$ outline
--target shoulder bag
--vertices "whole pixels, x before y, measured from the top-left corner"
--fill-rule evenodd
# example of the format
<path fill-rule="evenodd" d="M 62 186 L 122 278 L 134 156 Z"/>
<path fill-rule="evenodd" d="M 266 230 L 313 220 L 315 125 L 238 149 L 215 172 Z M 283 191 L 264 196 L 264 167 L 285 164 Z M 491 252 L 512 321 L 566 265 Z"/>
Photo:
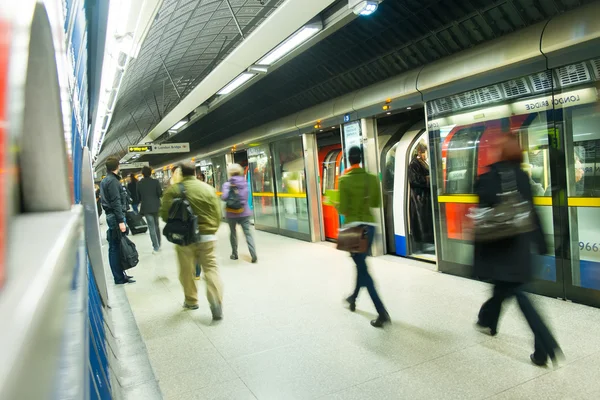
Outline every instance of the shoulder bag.
<path fill-rule="evenodd" d="M 533 205 L 528 201 L 523 199 L 517 188 L 515 172 L 509 169 L 499 170 L 501 182 L 501 193 L 498 194 L 499 202 L 491 207 L 479 207 L 471 208 L 467 217 L 473 222 L 473 237 L 475 241 L 482 242 L 490 242 L 512 237 L 535 230 L 536 226 L 533 214 Z"/>

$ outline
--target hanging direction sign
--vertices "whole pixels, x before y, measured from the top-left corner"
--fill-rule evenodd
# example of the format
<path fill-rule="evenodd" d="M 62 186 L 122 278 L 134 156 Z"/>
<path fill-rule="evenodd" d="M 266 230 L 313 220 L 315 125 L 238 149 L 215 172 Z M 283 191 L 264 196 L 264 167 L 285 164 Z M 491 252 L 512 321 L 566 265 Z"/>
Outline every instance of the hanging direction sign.
<path fill-rule="evenodd" d="M 120 168 L 121 170 L 126 169 L 140 169 L 147 166 L 148 168 L 149 166 L 149 162 L 134 162 L 132 163 L 120 164 Z"/>
<path fill-rule="evenodd" d="M 150 153 L 154 154 L 177 153 L 185 153 L 190 152 L 189 143 L 165 143 L 161 144 L 139 145 L 128 146 L 128 153 Z"/>

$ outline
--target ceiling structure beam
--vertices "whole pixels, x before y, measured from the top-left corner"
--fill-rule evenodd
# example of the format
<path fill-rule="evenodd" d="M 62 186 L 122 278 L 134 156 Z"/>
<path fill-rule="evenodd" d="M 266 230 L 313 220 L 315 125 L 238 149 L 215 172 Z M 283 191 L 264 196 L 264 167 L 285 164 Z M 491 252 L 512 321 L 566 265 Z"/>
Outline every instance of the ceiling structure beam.
<path fill-rule="evenodd" d="M 225 0 L 226 3 L 231 13 L 233 19 L 236 25 L 240 35 L 243 40 L 245 39 L 245 37 L 242 30 L 234 11 L 231 5 L 230 0 Z"/>
<path fill-rule="evenodd" d="M 328 7 L 336 0 L 287 0 L 262 24 L 237 47 L 201 82 L 171 111 L 158 123 L 142 141 L 147 142 L 153 141 L 207 100 L 241 73 L 258 60 Z"/>

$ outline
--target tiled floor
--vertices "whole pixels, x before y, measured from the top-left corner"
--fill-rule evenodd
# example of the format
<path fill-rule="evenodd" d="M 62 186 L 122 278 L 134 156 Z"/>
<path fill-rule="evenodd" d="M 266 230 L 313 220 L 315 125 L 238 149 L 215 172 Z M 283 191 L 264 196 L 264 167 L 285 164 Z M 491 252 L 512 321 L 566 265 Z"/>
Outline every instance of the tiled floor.
<path fill-rule="evenodd" d="M 379 330 L 368 325 L 375 311 L 366 292 L 362 293 L 355 314 L 343 308 L 342 299 L 349 293 L 354 277 L 352 262 L 349 257 L 326 244 L 310 244 L 257 231 L 259 264 L 251 264 L 242 238 L 241 260 L 229 261 L 228 227 L 223 226 L 219 232 L 219 257 L 222 277 L 225 283 L 224 321 L 213 324 L 206 302 L 196 311 L 182 311 L 183 296 L 177 276 L 177 266 L 173 247 L 166 242 L 162 254 L 152 256 L 149 236 L 134 236 L 141 258 L 140 265 L 133 271 L 138 283 L 124 287 L 165 399 L 476 399 L 600 399 L 600 310 L 548 298 L 533 296 L 557 336 L 566 356 L 558 369 L 535 367 L 528 361 L 534 340 L 514 303 L 506 306 L 498 337 L 492 338 L 474 330 L 473 325 L 479 306 L 489 294 L 489 285 L 438 273 L 413 261 L 386 257 L 370 259 L 371 268 L 393 320 L 389 329 Z"/>

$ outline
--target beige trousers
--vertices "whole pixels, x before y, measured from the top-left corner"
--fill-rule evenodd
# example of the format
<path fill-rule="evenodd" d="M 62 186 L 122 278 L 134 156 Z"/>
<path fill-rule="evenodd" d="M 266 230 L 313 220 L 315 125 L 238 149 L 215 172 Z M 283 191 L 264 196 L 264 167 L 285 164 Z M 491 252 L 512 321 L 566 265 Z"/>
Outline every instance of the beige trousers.
<path fill-rule="evenodd" d="M 197 243 L 186 246 L 176 246 L 176 251 L 179 263 L 179 277 L 185 296 L 185 303 L 189 305 L 194 305 L 198 304 L 198 293 L 195 278 L 195 273 L 196 263 L 199 262 L 202 266 L 202 270 L 207 288 L 207 298 L 211 306 L 221 306 L 222 302 L 223 294 L 222 282 L 219 273 L 216 258 L 216 241 Z"/>

